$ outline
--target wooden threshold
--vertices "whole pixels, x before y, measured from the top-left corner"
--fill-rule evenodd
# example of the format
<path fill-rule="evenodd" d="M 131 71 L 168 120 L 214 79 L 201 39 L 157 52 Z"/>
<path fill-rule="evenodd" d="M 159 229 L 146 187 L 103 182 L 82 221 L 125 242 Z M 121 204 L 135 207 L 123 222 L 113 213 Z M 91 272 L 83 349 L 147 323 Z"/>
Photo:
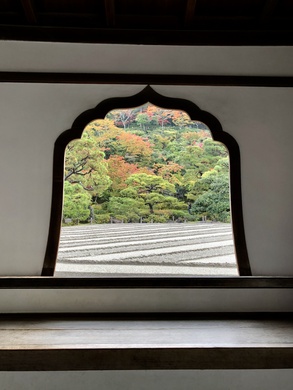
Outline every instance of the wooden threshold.
<path fill-rule="evenodd" d="M 210 316 L 186 319 L 146 319 L 122 316 L 115 319 L 91 316 L 57 317 L 49 314 L 45 316 L 29 315 L 13 317 L 0 317 L 0 371 L 45 371 L 88 370 L 193 369 L 274 369 L 293 368 L 293 316 L 264 316 L 264 318 L 244 317 L 219 318 Z"/>

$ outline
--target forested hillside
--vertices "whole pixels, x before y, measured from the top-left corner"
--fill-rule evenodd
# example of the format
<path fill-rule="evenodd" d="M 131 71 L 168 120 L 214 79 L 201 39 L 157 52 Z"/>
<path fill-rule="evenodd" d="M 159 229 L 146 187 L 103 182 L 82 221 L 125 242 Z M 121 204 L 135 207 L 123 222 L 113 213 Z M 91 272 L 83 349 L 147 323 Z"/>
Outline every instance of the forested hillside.
<path fill-rule="evenodd" d="M 104 120 L 93 121 L 85 129 L 81 140 L 73 141 L 67 146 L 65 160 L 65 175 L 63 219 L 75 223 L 93 220 L 97 223 L 106 223 L 117 220 L 127 222 L 141 222 L 194 221 L 205 219 L 224 222 L 230 221 L 229 190 L 229 160 L 227 150 L 223 145 L 212 140 L 208 128 L 201 122 L 191 121 L 185 112 L 162 109 L 150 104 L 133 109 L 111 111 Z"/>

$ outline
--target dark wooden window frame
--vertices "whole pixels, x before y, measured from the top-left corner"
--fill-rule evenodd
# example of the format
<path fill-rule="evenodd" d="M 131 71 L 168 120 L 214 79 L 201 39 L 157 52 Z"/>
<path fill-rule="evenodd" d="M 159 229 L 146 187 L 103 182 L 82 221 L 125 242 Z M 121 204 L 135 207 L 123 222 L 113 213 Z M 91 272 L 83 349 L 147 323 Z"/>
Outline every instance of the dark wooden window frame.
<path fill-rule="evenodd" d="M 148 85 L 139 93 L 130 97 L 112 98 L 107 99 L 98 104 L 95 108 L 87 110 L 78 116 L 73 123 L 71 129 L 64 132 L 59 136 L 55 143 L 53 165 L 53 183 L 51 213 L 49 232 L 47 245 L 43 267 L 42 276 L 53 276 L 57 260 L 58 249 L 61 230 L 64 177 L 64 156 L 66 147 L 70 141 L 81 138 L 84 130 L 87 125 L 94 120 L 100 119 L 104 119 L 108 112 L 114 109 L 123 108 L 137 107 L 149 102 L 162 108 L 182 110 L 186 112 L 192 120 L 197 120 L 202 122 L 208 126 L 214 140 L 222 143 L 228 148 L 230 159 L 230 190 L 232 223 L 235 251 L 238 268 L 240 276 L 251 276 L 251 272 L 247 250 L 243 220 L 242 201 L 241 183 L 240 152 L 238 145 L 234 138 L 223 130 L 221 125 L 217 118 L 208 112 L 202 110 L 192 102 L 184 99 L 172 98 L 161 95 L 156 92 Z"/>
<path fill-rule="evenodd" d="M 144 278 L 136 277 L 124 277 L 76 278 L 65 278 L 38 276 L 0 277 L 0 289 L 121 289 L 128 288 L 159 289 L 231 289 L 293 289 L 293 276 L 276 276 L 204 277 L 191 278 L 187 277 Z M 263 88 L 293 88 L 293 76 L 259 76 L 207 75 L 175 75 L 153 74 L 123 74 L 42 72 L 2 72 L 0 74 L 0 83 L 27 83 L 32 84 L 36 83 L 49 84 L 72 84 L 111 85 L 115 84 L 120 85 L 128 84 L 139 85 L 161 85 L 229 87 L 243 87 L 248 88 L 252 87 Z"/>

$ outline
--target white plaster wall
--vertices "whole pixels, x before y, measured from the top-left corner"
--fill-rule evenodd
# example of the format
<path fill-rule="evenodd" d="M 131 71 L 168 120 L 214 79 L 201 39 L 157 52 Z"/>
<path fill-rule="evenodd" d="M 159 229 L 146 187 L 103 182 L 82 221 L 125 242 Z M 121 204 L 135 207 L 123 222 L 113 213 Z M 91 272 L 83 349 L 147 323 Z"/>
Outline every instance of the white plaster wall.
<path fill-rule="evenodd" d="M 0 304 L 1 312 L 8 313 L 96 313 L 124 313 L 151 312 L 155 313 L 186 312 L 213 312 L 217 313 L 238 312 L 293 312 L 293 296 L 292 289 L 242 289 L 232 290 L 223 288 L 223 289 L 140 289 L 121 289 L 82 289 L 78 290 L 70 289 L 19 289 L 10 289 L 2 290 L 0 296 Z"/>
<path fill-rule="evenodd" d="M 82 85 L 2 83 L 0 87 L 0 168 L 1 197 L 0 208 L 0 275 L 40 275 L 45 251 L 49 224 L 51 193 L 53 146 L 59 134 L 70 127 L 73 121 L 81 112 L 94 106 L 108 97 L 128 96 L 140 91 L 144 86 L 124 85 Z M 155 90 L 164 95 L 189 99 L 218 118 L 224 129 L 238 141 L 241 152 L 244 219 L 249 256 L 254 275 L 293 275 L 292 245 L 293 217 L 292 205 L 293 193 L 292 173 L 293 115 L 293 88 L 204 87 L 154 86 Z M 53 71 L 186 74 L 285 75 L 293 75 L 293 49 L 289 47 L 242 48 L 184 47 L 119 46 L 13 42 L 0 41 L 0 71 Z M 14 291 L 10 298 L 15 300 L 16 308 L 23 291 Z M 39 303 L 46 309 L 46 292 L 42 292 Z M 204 300 L 216 299 L 212 292 L 207 291 Z M 89 291 L 84 293 L 84 302 L 91 295 Z M 286 294 L 286 302 L 293 301 Z M 3 298 L 0 305 L 6 305 Z"/>
<path fill-rule="evenodd" d="M 274 390 L 278 389 L 287 390 L 292 390 L 293 370 L 179 370 L 175 371 L 167 370 L 164 371 L 160 370 L 141 370 L 139 371 L 101 371 L 57 372 L 0 372 L 1 390 L 59 390 L 63 389 L 78 390 L 91 390 L 95 389 L 104 390 L 151 390 L 236 390 Z"/>
<path fill-rule="evenodd" d="M 1 231 L 0 240 L 1 254 L 0 275 L 37 275 L 41 273 L 48 233 L 51 202 L 53 154 L 54 142 L 61 133 L 71 127 L 73 121 L 82 112 L 94 106 L 103 99 L 118 95 L 130 95 L 139 91 L 141 87 L 121 86 L 123 87 L 35 84 L 3 84 L 0 88 L 0 163 L 2 168 L 0 172 L 1 192 L 0 217 L 0 227 Z"/>
<path fill-rule="evenodd" d="M 291 247 L 293 226 L 293 210 L 290 203 L 293 198 L 293 181 L 291 171 L 293 160 L 292 148 L 293 142 L 293 114 L 292 110 L 293 94 L 293 88 L 258 88 L 220 87 L 216 88 L 208 87 L 155 87 L 157 91 L 165 95 L 182 97 L 193 101 L 202 108 L 210 112 L 218 118 L 222 125 L 224 130 L 233 136 L 239 144 L 241 156 L 242 170 L 242 185 L 244 220 L 249 257 L 253 275 L 293 275 L 293 260 Z"/>
<path fill-rule="evenodd" d="M 66 43 L 34 42 L 0 41 L 0 69 L 7 71 L 26 71 L 61 72 L 116 73 L 179 74 L 230 75 L 275 76 L 279 75 L 290 76 L 293 72 L 293 47 L 252 47 L 242 46 L 238 47 L 208 46 L 191 47 L 187 46 L 135 45 L 82 44 Z"/>
<path fill-rule="evenodd" d="M 0 144 L 1 183 L 0 221 L 1 225 L 1 253 L 0 274 L 5 275 L 37 275 L 41 272 L 48 232 L 51 200 L 52 164 L 54 142 L 61 132 L 69 128 L 76 117 L 86 109 L 91 108 L 104 99 L 113 96 L 129 96 L 141 90 L 143 86 L 28 84 L 2 84 L 0 91 L 0 119 L 1 123 Z M 243 206 L 247 243 L 253 275 L 293 275 L 293 266 L 291 244 L 291 233 L 293 229 L 293 211 L 291 205 L 293 190 L 291 170 L 292 160 L 291 146 L 293 142 L 292 124 L 293 120 L 292 104 L 293 98 L 293 88 L 201 87 L 155 86 L 154 89 L 165 95 L 189 99 L 210 112 L 219 119 L 224 129 L 236 139 L 240 146 L 242 163 Z"/>

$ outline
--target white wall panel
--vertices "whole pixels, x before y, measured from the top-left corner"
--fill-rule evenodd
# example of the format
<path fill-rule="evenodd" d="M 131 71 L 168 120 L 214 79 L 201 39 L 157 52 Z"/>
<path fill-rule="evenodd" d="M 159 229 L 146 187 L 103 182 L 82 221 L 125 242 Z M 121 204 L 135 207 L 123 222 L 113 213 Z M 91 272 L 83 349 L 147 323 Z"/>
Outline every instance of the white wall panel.
<path fill-rule="evenodd" d="M 140 91 L 144 86 L 118 85 L 89 85 L 2 83 L 0 87 L 0 168 L 1 197 L 0 208 L 0 275 L 40 275 L 46 246 L 50 215 L 53 149 L 56 138 L 65 130 L 71 127 L 72 122 L 81 112 L 93 107 L 106 98 L 132 95 Z M 224 129 L 236 139 L 241 150 L 244 219 L 248 250 L 254 275 L 293 275 L 292 247 L 293 213 L 292 203 L 293 195 L 292 160 L 293 88 L 205 87 L 154 86 L 155 91 L 168 96 L 189 99 L 218 118 Z M 182 74 L 251 75 L 293 75 L 293 47 L 231 47 L 227 48 L 203 47 L 180 47 L 97 45 L 15 42 L 0 41 L 0 71 L 23 71 L 149 73 Z M 33 306 L 54 311 L 50 303 L 52 293 L 45 290 L 40 296 L 38 303 L 31 295 L 32 303 L 26 308 L 33 311 Z M 3 293 L 0 304 L 9 311 L 4 298 L 13 299 L 26 305 L 20 298 L 22 290 Z M 289 292 L 284 297 L 276 292 L 272 301 L 285 311 L 291 299 Z M 202 304 L 216 298 L 212 291 L 202 296 Z M 82 293 L 83 302 L 90 301 L 91 290 Z M 27 291 L 22 298 L 31 297 Z M 262 290 L 263 298 L 267 293 Z M 228 295 L 223 299 L 230 299 Z"/>
<path fill-rule="evenodd" d="M 8 313 L 75 313 L 85 313 L 90 312 L 97 313 L 121 313 L 152 312 L 156 313 L 185 312 L 217 312 L 221 313 L 232 312 L 291 312 L 293 308 L 293 296 L 292 289 L 224 289 L 114 289 L 63 289 L 43 289 L 39 290 L 9 289 L 1 291 L 0 300 L 1 312 Z"/>
<path fill-rule="evenodd" d="M 78 72 L 101 73 L 144 73 L 151 74 L 155 73 L 170 74 L 237 75 L 268 76 L 277 75 L 293 75 L 293 47 L 259 47 L 231 46 L 227 47 L 215 46 L 201 46 L 197 47 L 185 46 L 137 45 L 84 44 L 70 43 L 30 42 L 0 41 L 0 69 L 8 71 Z"/>
<path fill-rule="evenodd" d="M 90 371 L 68 372 L 0 372 L 1 390 L 37 390 L 41 389 L 46 390 L 64 389 L 77 390 L 90 390 L 94 389 L 105 390 L 119 390 L 123 389 L 132 390 L 180 390 L 178 389 L 191 390 L 197 389 L 204 390 L 248 390 L 273 390 L 277 389 L 288 390 L 292 390 L 293 370 L 200 370 L 179 370 L 175 371 L 167 370 L 142 370 L 140 371 Z"/>
<path fill-rule="evenodd" d="M 119 96 L 129 96 L 141 90 L 143 86 L 136 86 L 21 84 L 2 84 L 0 91 L 0 116 L 1 124 L 0 141 L 1 149 L 0 158 L 2 183 L 0 211 L 1 219 L 1 255 L 0 274 L 5 275 L 38 275 L 41 271 L 47 237 L 49 222 L 51 195 L 53 147 L 56 139 L 61 132 L 71 127 L 72 122 L 81 112 L 94 106 L 105 98 Z M 185 87 L 155 86 L 154 90 L 169 96 L 188 98 L 217 117 L 225 130 L 237 140 L 241 151 L 244 218 L 248 249 L 253 275 L 293 275 L 293 268 L 291 244 L 291 233 L 293 229 L 293 211 L 291 204 L 293 197 L 293 181 L 291 171 L 293 156 L 291 152 L 293 141 L 292 123 L 293 113 L 291 106 L 293 99 L 293 89 L 234 87 Z"/>
<path fill-rule="evenodd" d="M 0 217 L 1 230 L 0 241 L 1 252 L 0 275 L 37 275 L 41 273 L 48 233 L 51 202 L 53 154 L 54 142 L 61 133 L 71 127 L 73 121 L 83 111 L 94 106 L 102 100 L 115 95 L 127 96 L 138 92 L 142 88 L 137 86 L 122 86 L 118 87 L 96 86 L 24 84 L 2 84 L 0 90 L 0 163 L 2 167 L 0 174 L 1 188 Z"/>

